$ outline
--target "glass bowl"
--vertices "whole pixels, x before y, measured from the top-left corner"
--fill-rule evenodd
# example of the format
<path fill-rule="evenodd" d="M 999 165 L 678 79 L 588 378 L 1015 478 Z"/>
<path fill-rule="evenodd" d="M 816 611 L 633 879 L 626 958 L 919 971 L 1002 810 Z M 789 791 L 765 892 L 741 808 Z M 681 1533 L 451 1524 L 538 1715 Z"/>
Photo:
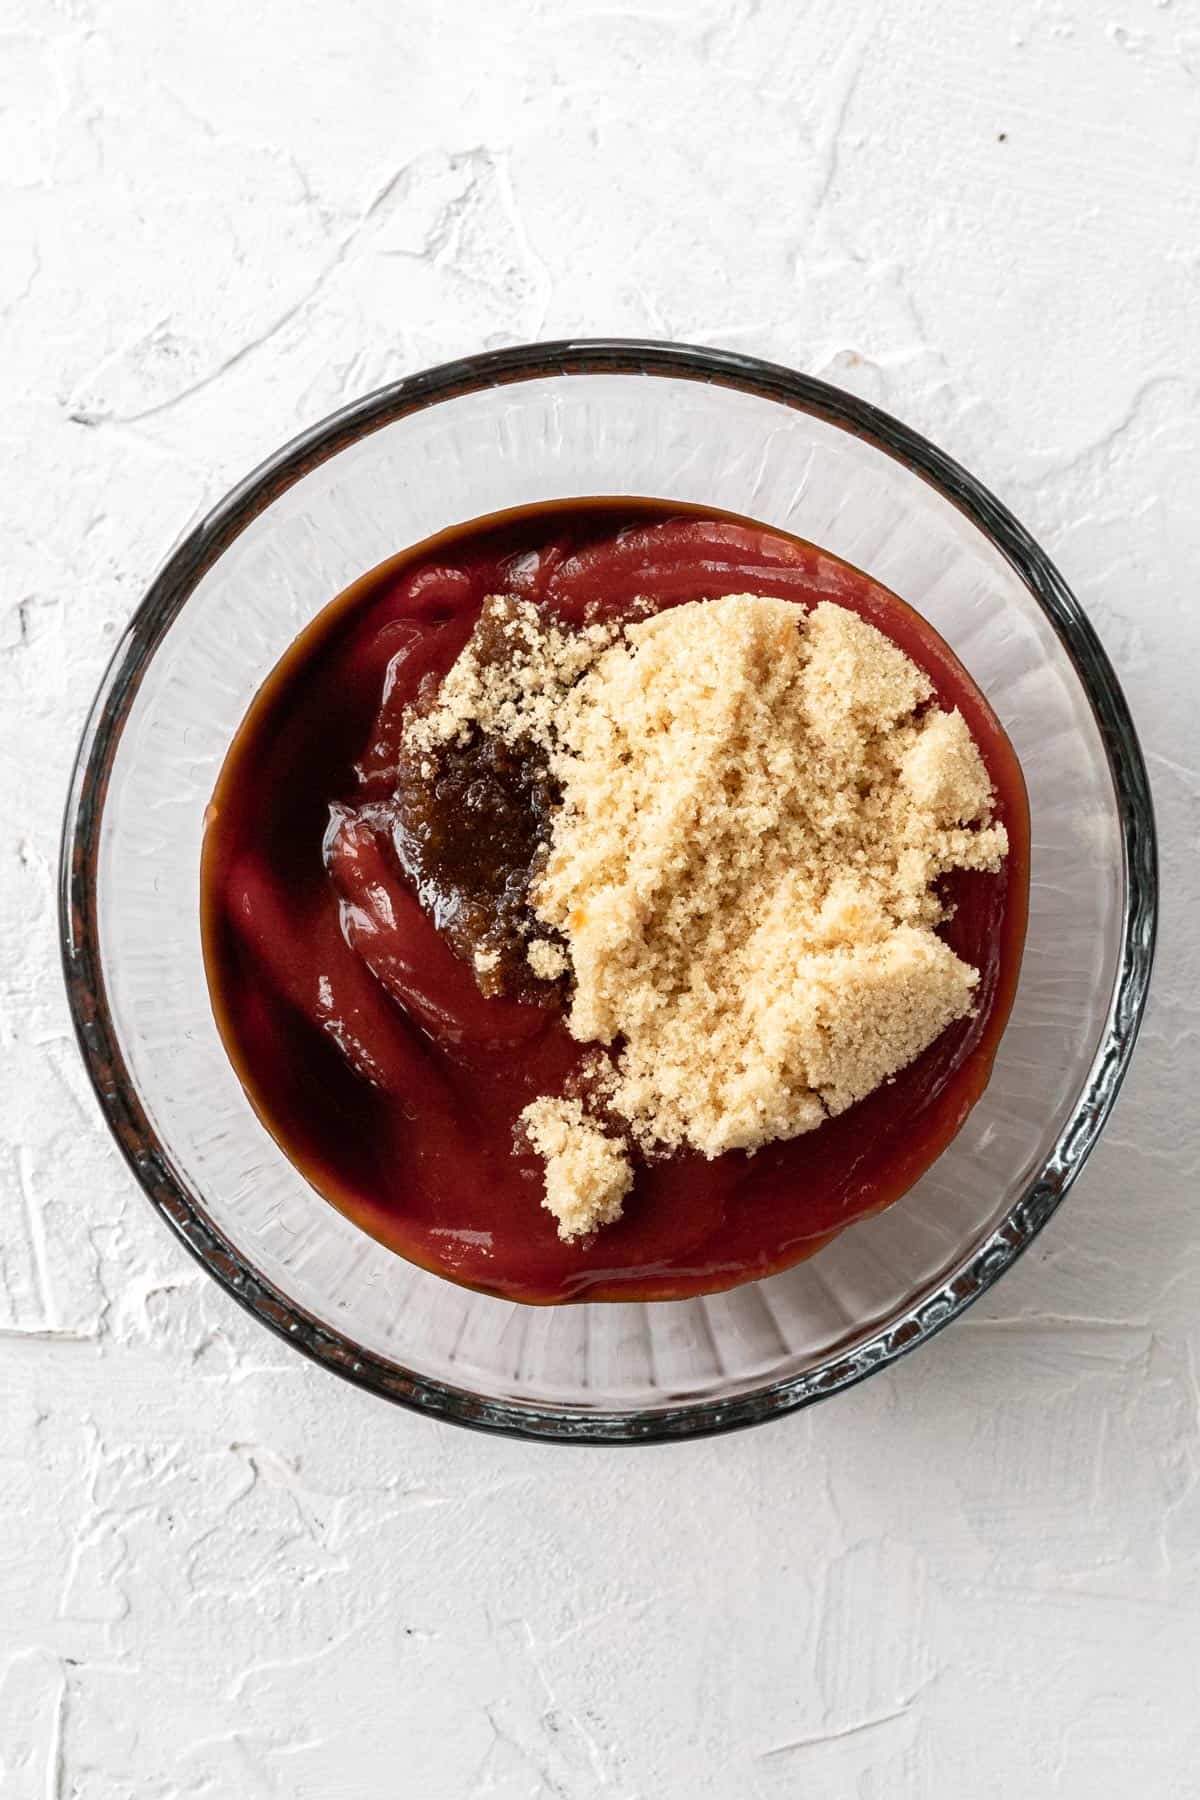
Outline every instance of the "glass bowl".
<path fill-rule="evenodd" d="M 943 453 L 877 409 L 820 381 L 734 354 L 666 344 L 600 340 L 536 345 L 479 356 L 403 380 L 345 408 L 280 450 L 186 535 L 151 586 L 114 655 L 83 735 L 65 818 L 60 918 L 67 985 L 83 1055 L 111 1129 L 149 1197 L 212 1275 L 251 1312 L 324 1366 L 388 1398 L 441 1418 L 531 1438 L 608 1443 L 690 1436 L 759 1422 L 838 1391 L 916 1347 L 966 1307 L 1016 1259 L 1060 1202 L 1104 1125 L 1133 1047 L 1150 974 L 1156 906 L 1154 826 L 1144 765 L 1121 691 L 1086 617 L 1045 555 L 999 502 Z M 1020 988 L 989 1087 L 951 1146 L 903 1199 L 790 1271 L 709 1299 L 531 1308 L 464 1290 L 405 1263 L 324 1202 L 287 1161 L 248 1105 L 215 1031 L 201 958 L 197 882 L 204 815 L 223 757 L 256 689 L 301 628 L 344 586 L 395 551 L 458 522 L 542 499 L 608 494 L 684 500 L 751 516 L 827 547 L 913 602 L 947 639 L 990 698 L 1024 764 L 1032 812 L 1032 906 Z"/>

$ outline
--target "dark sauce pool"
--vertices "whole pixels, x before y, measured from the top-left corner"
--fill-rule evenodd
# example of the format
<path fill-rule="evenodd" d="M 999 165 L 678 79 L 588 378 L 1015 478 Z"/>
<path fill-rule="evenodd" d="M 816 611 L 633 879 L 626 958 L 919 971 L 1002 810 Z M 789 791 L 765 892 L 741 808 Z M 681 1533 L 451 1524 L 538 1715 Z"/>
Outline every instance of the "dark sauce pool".
<path fill-rule="evenodd" d="M 807 544 L 748 521 L 656 501 L 606 499 L 550 503 L 469 523 L 401 553 L 336 598 L 293 645 L 259 692 L 231 747 L 210 808 L 202 864 L 202 935 L 213 1008 L 225 1046 L 257 1114 L 296 1167 L 334 1205 L 407 1259 L 461 1283 L 526 1302 L 675 1298 L 717 1290 L 785 1268 L 904 1193 L 950 1142 L 985 1086 L 1016 987 L 1027 914 L 1029 834 L 1025 787 L 1013 749 L 986 701 L 931 625 L 862 573 Z M 930 674 L 940 705 L 960 707 L 988 765 L 1011 850 L 1001 874 L 957 872 L 944 885 L 955 910 L 942 935 L 981 972 L 978 1015 L 952 1027 L 893 1081 L 815 1132 L 750 1156 L 682 1157 L 641 1169 L 622 1218 L 585 1246 L 563 1244 L 541 1203 L 542 1165 L 513 1150 L 513 1122 L 529 1100 L 567 1084 L 585 1051 L 568 1036 L 554 987 L 529 981 L 519 992 L 485 997 L 451 942 L 498 914 L 504 861 L 537 850 L 536 769 L 459 770 L 419 827 L 436 855 L 418 866 L 405 853 L 392 806 L 404 709 L 436 686 L 471 633 L 485 595 L 519 592 L 572 622 L 626 612 L 640 595 L 661 606 L 740 592 L 843 603 L 874 623 Z M 437 833 L 457 813 L 461 834 Z"/>

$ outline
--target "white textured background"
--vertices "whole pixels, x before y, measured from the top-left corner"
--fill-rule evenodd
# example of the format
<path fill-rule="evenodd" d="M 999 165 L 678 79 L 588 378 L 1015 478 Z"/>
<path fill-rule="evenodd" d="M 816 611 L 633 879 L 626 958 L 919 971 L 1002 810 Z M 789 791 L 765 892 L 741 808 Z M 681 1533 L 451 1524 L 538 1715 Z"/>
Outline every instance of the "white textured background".
<path fill-rule="evenodd" d="M 1200 879 L 1200 7 L 1192 0 L 639 0 L 0 0 L 0 1792 L 5 1800 L 544 1800 L 791 1800 L 1192 1797 L 1200 1790 Z M 78 728 L 118 628 L 189 516 L 301 425 L 386 378 L 477 347 L 582 331 L 648 333 L 747 348 L 849 384 L 934 436 L 1008 500 L 1062 564 L 1115 657 L 1145 739 L 1164 838 L 1165 920 L 1155 995 L 1134 1071 L 1100 1151 L 1036 1249 L 969 1317 L 910 1362 L 820 1409 L 732 1440 L 626 1453 L 523 1448 L 428 1425 L 320 1375 L 236 1311 L 157 1222 L 107 1141 L 76 1058 L 57 972 L 52 895 L 58 817 Z"/>

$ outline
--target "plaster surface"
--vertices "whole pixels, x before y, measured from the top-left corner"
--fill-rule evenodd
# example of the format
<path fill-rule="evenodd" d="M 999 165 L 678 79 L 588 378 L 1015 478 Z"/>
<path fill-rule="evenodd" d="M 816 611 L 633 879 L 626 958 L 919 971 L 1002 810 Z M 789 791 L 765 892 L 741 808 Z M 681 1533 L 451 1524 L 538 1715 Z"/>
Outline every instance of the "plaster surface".
<path fill-rule="evenodd" d="M 1200 1122 L 1200 605 L 1200 7 L 1192 0 L 811 0 L 346 0 L 342 1 L 4 0 L 0 45 L 0 1200 L 0 1792 L 6 1800 L 663 1800 L 1192 1797 L 1200 1784 Z M 584 332 L 647 334 L 743 348 L 822 374 L 879 402 L 940 442 L 1007 500 L 1062 566 L 1114 656 L 1144 739 L 1162 828 L 1165 907 L 1156 987 L 1133 1072 L 1097 1154 L 1035 1249 L 970 1315 L 917 1356 L 824 1407 L 730 1440 L 617 1454 L 505 1445 L 404 1415 L 316 1371 L 250 1321 L 199 1272 L 150 1211 L 107 1138 L 74 1049 L 58 972 L 53 895 L 59 816 L 77 734 L 116 633 L 184 524 L 296 429 L 383 380 L 483 346 Z"/>

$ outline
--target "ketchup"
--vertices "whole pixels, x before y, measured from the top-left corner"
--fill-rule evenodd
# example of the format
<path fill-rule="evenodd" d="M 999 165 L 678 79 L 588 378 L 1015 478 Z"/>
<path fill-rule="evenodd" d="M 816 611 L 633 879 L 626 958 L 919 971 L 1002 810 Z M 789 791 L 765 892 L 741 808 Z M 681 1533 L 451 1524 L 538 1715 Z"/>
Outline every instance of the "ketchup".
<path fill-rule="evenodd" d="M 226 1049 L 256 1112 L 293 1164 L 336 1207 L 408 1260 L 473 1288 L 531 1303 L 676 1298 L 711 1292 L 778 1271 L 811 1254 L 847 1225 L 902 1196 L 948 1144 L 984 1089 L 1015 992 L 1027 917 L 1029 830 L 1026 790 L 1013 748 L 983 696 L 935 630 L 895 595 L 825 551 L 754 522 L 656 501 L 603 499 L 548 503 L 469 522 L 398 555 L 345 590 L 298 638 L 260 690 L 232 744 L 215 790 L 202 857 L 201 898 L 204 953 L 214 1013 Z M 980 975 L 975 1016 L 953 1025 L 895 1079 L 810 1134 L 748 1154 L 682 1155 L 640 1168 L 622 1218 L 587 1243 L 563 1244 L 542 1201 L 542 1164 L 514 1144 L 514 1121 L 534 1097 L 561 1092 L 587 1052 L 569 1037 L 555 991 L 483 996 L 443 906 L 415 892 L 387 825 L 405 709 L 443 677 L 470 636 L 486 595 L 516 592 L 572 623 L 625 612 L 639 596 L 661 607 L 743 591 L 785 598 L 804 608 L 831 599 L 870 620 L 930 675 L 938 705 L 961 710 L 990 773 L 1011 849 L 999 874 L 955 871 L 941 885 L 952 912 L 940 934 Z M 470 863 L 472 820 L 464 810 L 458 864 Z M 519 772 L 508 771 L 504 818 L 510 819 Z"/>

